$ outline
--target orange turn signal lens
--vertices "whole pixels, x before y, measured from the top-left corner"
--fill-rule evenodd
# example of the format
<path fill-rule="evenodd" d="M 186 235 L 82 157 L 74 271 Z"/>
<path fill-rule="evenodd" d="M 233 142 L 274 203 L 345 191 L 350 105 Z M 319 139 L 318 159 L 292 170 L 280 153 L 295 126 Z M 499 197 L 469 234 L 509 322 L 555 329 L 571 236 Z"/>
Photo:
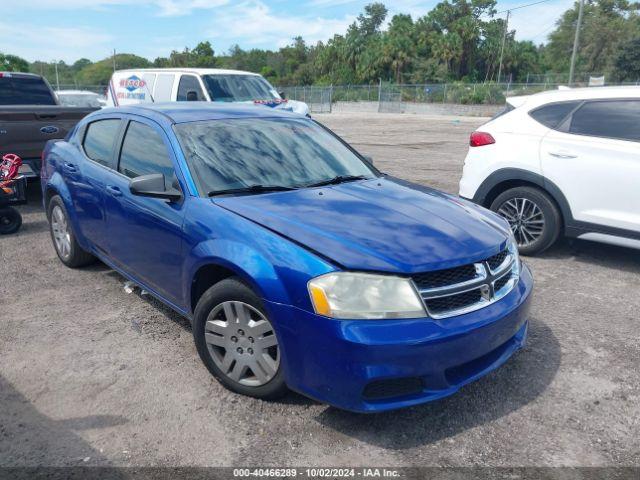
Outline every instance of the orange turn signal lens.
<path fill-rule="evenodd" d="M 314 308 L 316 313 L 322 315 L 329 316 L 331 312 L 329 302 L 325 293 L 320 287 L 314 285 L 310 285 L 309 287 Z"/>

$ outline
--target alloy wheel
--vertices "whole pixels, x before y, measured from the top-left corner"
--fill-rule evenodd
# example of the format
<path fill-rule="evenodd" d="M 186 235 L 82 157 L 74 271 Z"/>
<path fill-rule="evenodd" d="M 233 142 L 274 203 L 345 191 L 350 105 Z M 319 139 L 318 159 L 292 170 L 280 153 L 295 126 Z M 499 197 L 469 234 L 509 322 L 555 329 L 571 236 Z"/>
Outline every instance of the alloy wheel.
<path fill-rule="evenodd" d="M 214 363 L 226 377 L 242 385 L 257 387 L 268 383 L 278 372 L 280 357 L 277 339 L 272 325 L 260 311 L 248 304 L 237 301 L 226 301 L 213 308 L 208 317 L 205 326 L 205 341 L 210 355 Z"/>
<path fill-rule="evenodd" d="M 51 218 L 51 225 L 55 246 L 60 256 L 66 259 L 71 255 L 71 236 L 67 219 L 65 213 L 59 205 L 55 205 L 52 211 Z"/>
<path fill-rule="evenodd" d="M 526 247 L 531 245 L 537 241 L 542 235 L 544 231 L 545 223 L 544 215 L 540 207 L 530 199 L 518 197 L 507 200 L 496 211 L 508 221 L 517 243 L 519 247 Z"/>

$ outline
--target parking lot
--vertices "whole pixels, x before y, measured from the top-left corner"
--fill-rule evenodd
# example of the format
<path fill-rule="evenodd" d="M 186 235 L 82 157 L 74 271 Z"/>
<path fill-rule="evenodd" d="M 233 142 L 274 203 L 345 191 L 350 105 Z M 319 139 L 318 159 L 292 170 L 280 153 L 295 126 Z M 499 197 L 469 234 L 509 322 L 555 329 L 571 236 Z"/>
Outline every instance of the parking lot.
<path fill-rule="evenodd" d="M 18 234 L 0 238 L 0 466 L 120 465 L 217 466 L 478 466 L 640 466 L 640 338 L 638 332 L 640 305 L 640 256 L 638 251 L 579 241 L 563 241 L 539 258 L 526 259 L 536 279 L 528 346 L 503 367 L 447 399 L 405 410 L 370 416 L 343 412 L 292 393 L 280 401 L 268 403 L 227 392 L 211 377 L 197 356 L 188 322 L 149 297 L 124 293 L 122 277 L 101 264 L 75 271 L 64 267 L 54 254 L 37 188 L 30 188 L 30 204 L 21 208 L 25 224 Z M 335 114 L 316 116 L 391 175 L 456 193 L 469 135 L 483 120 L 405 115 Z"/>

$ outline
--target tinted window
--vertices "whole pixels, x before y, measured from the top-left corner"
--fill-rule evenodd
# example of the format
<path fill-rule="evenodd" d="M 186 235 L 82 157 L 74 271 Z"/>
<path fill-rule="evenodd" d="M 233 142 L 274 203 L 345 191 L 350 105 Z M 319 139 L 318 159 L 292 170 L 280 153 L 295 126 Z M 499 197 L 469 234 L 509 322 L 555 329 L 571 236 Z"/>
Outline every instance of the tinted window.
<path fill-rule="evenodd" d="M 201 89 L 197 77 L 192 75 L 182 75 L 179 83 L 177 95 L 177 101 L 187 101 L 187 93 L 190 91 L 196 92 L 197 96 L 196 100 L 201 101 L 205 100 Z"/>
<path fill-rule="evenodd" d="M 505 107 L 494 115 L 491 119 L 494 120 L 514 110 L 516 108 L 515 107 L 507 103 Z"/>
<path fill-rule="evenodd" d="M 2 76 L 0 79 L 0 105 L 55 105 L 56 103 L 50 89 L 43 79 L 38 77 L 28 77 Z"/>
<path fill-rule="evenodd" d="M 530 114 L 535 120 L 549 128 L 554 128 L 558 127 L 561 121 L 582 102 L 564 102 L 562 103 L 550 104 L 533 110 Z"/>
<path fill-rule="evenodd" d="M 111 161 L 115 140 L 120 124 L 120 120 L 116 119 L 110 119 L 106 120 L 100 120 L 89 124 L 87 128 L 83 144 L 86 155 L 93 160 L 106 166 L 111 166 Z"/>
<path fill-rule="evenodd" d="M 155 130 L 146 125 L 132 121 L 129 125 L 123 142 L 118 170 L 129 178 L 134 178 L 138 176 L 155 173 L 162 173 L 165 177 L 165 188 L 171 188 L 175 179 L 174 167 L 162 138 Z"/>
<path fill-rule="evenodd" d="M 202 193 L 233 188 L 243 188 L 258 184 L 272 186 L 297 187 L 330 179 L 337 176 L 360 175 L 370 178 L 376 177 L 373 171 L 355 154 L 335 137 L 312 121 L 304 119 L 252 119 L 241 119 L 206 121 L 179 124 L 174 127 L 177 132 L 191 171 Z"/>
<path fill-rule="evenodd" d="M 275 91 L 263 77 L 256 75 L 239 75 L 235 74 L 227 75 L 219 75 L 204 75 L 203 79 L 212 101 L 229 102 L 259 100 L 272 100 L 278 98 Z"/>
<path fill-rule="evenodd" d="M 596 102 L 588 102 L 573 114 L 570 129 L 570 133 L 601 137 L 621 139 L 625 140 L 640 141 L 640 101 L 600 101 Z"/>

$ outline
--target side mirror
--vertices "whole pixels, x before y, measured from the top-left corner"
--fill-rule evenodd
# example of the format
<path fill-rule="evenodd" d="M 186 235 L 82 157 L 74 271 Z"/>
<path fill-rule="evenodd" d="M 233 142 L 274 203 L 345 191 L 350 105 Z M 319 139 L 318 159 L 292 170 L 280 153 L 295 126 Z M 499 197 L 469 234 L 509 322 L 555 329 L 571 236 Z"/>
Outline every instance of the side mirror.
<path fill-rule="evenodd" d="M 369 156 L 363 155 L 363 157 L 366 161 L 372 165 L 374 164 L 374 162 L 373 157 Z"/>
<path fill-rule="evenodd" d="M 176 189 L 167 190 L 165 186 L 165 179 L 163 174 L 151 174 L 147 175 L 143 175 L 132 179 L 129 185 L 130 191 L 133 195 L 163 199 L 171 201 L 179 201 L 182 197 L 182 193 Z"/>
<path fill-rule="evenodd" d="M 286 99 L 286 96 L 284 91 L 280 91 L 279 93 L 278 91 L 278 95 L 282 98 L 280 99 Z"/>
<path fill-rule="evenodd" d="M 187 92 L 186 97 L 186 101 L 198 101 L 198 93 L 195 91 L 191 90 Z"/>

